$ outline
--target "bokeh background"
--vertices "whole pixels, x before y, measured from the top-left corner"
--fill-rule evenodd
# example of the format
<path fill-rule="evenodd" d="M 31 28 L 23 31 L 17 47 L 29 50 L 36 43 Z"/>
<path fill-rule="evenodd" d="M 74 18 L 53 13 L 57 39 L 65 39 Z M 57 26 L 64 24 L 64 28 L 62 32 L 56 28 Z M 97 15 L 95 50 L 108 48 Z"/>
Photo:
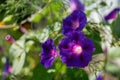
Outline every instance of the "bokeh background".
<path fill-rule="evenodd" d="M 0 80 L 96 80 L 97 77 L 100 76 L 104 77 L 104 80 L 120 80 L 120 4 L 120 0 L 79 0 L 84 4 L 85 8 L 85 12 L 87 17 L 87 23 L 85 28 L 83 31 L 87 37 L 89 37 L 94 42 L 96 50 L 93 54 L 93 58 L 91 62 L 90 62 L 88 66 L 82 69 L 74 68 L 69 68 L 63 63 L 61 61 L 60 57 L 56 59 L 52 67 L 51 67 L 47 69 L 42 65 L 40 64 L 41 48 L 41 44 L 49 38 L 53 38 L 55 42 L 55 45 L 58 46 L 59 42 L 64 35 L 61 32 L 62 24 L 62 20 L 67 16 L 70 14 L 69 4 L 69 0 L 0 0 Z M 119 10 L 114 12 L 115 17 L 105 20 L 106 19 L 104 18 L 117 8 Z M 14 39 L 15 43 L 10 42 L 9 40 L 6 40 L 6 36 L 8 36 L 8 35 Z"/>

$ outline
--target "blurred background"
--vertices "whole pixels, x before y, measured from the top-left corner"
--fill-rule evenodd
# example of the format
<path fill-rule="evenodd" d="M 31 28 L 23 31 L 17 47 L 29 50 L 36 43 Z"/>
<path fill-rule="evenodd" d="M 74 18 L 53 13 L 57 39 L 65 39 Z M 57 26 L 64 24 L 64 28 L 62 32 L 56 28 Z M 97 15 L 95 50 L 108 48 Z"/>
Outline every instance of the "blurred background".
<path fill-rule="evenodd" d="M 48 38 L 53 38 L 55 42 L 55 45 L 58 46 L 60 40 L 64 37 L 61 31 L 62 24 L 62 20 L 71 13 L 70 8 L 69 0 L 0 0 L 0 80 L 99 80 L 97 79 L 99 76 L 103 77 L 103 80 L 120 80 L 120 0 L 80 0 L 82 4 L 84 4 L 85 9 L 84 12 L 86 13 L 87 19 L 87 23 L 85 28 L 83 31 L 88 38 L 92 39 L 95 45 L 96 50 L 93 54 L 93 58 L 89 65 L 83 69 L 73 68 L 68 68 L 65 64 L 61 62 L 60 58 L 57 58 L 54 63 L 53 66 L 47 69 L 42 65 L 40 64 L 41 48 L 41 43 L 45 42 Z"/>

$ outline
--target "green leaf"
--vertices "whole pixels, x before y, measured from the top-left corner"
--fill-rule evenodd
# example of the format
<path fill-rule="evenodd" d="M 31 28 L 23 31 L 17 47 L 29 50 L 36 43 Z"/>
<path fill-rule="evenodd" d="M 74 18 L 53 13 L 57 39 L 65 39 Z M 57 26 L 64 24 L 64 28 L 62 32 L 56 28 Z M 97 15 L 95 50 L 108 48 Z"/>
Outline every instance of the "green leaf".
<path fill-rule="evenodd" d="M 12 73 L 16 75 L 19 74 L 23 67 L 25 61 L 26 53 L 24 52 L 22 52 L 20 56 L 18 57 L 20 58 L 15 58 L 13 62 L 13 69 Z"/>
<path fill-rule="evenodd" d="M 56 23 L 52 26 L 54 26 L 53 29 L 54 31 L 58 32 L 61 28 L 61 24 L 58 22 L 54 22 Z"/>
<path fill-rule="evenodd" d="M 102 50 L 101 43 L 95 40 L 93 40 L 95 46 L 95 50 L 94 55 L 97 54 L 99 54 L 103 52 Z"/>
<path fill-rule="evenodd" d="M 41 14 L 36 14 L 34 15 L 29 19 L 33 22 L 39 22 L 41 18 Z"/>
<path fill-rule="evenodd" d="M 17 43 L 12 44 L 9 50 L 9 54 L 10 58 L 13 63 L 13 69 L 12 73 L 16 75 L 19 74 L 23 67 L 25 61 L 26 51 L 24 48 L 25 40 L 25 36 L 24 36 L 22 37 L 21 38 L 21 39 L 17 41 L 15 42 Z"/>
<path fill-rule="evenodd" d="M 29 52 L 32 47 L 33 47 L 34 43 L 34 41 L 30 40 L 25 43 L 25 48 L 26 52 Z"/>
<path fill-rule="evenodd" d="M 15 42 L 17 43 L 12 44 L 9 50 L 9 54 L 12 59 L 18 57 L 19 57 L 20 54 L 23 53 L 24 43 L 26 41 L 22 40 L 18 40 L 18 41 Z"/>
<path fill-rule="evenodd" d="M 102 52 L 101 41 L 100 32 L 97 31 L 91 28 L 92 27 L 88 25 L 86 28 L 86 30 L 89 32 L 86 32 L 86 36 L 91 39 L 94 43 L 95 47 L 96 48 L 94 53 L 93 54 L 93 55 L 102 53 L 103 51 Z"/>
<path fill-rule="evenodd" d="M 12 21 L 13 19 L 13 15 L 10 15 L 6 17 L 3 19 L 3 22 L 7 23 Z"/>
<path fill-rule="evenodd" d="M 48 73 L 46 69 L 45 70 L 44 66 L 40 65 L 39 63 L 33 71 L 33 76 L 31 80 L 54 80 L 52 78 L 52 74 Z"/>
<path fill-rule="evenodd" d="M 35 33 L 35 35 L 40 42 L 42 43 L 46 41 L 48 39 L 49 35 L 49 28 L 47 27 L 45 28 L 41 31 L 37 32 L 37 36 Z"/>
<path fill-rule="evenodd" d="M 108 49 L 108 58 L 109 56 L 108 62 L 106 66 L 106 68 L 107 72 L 108 72 L 115 76 L 120 78 L 120 74 L 119 76 L 120 72 L 120 63 L 119 65 L 120 59 L 120 47 L 112 47 Z"/>
<path fill-rule="evenodd" d="M 108 52 L 109 52 L 109 57 L 113 59 L 114 58 L 120 58 L 120 47 L 113 47 L 111 48 L 110 48 Z"/>
<path fill-rule="evenodd" d="M 63 18 L 63 12 L 61 15 L 60 11 L 61 12 L 65 11 L 63 9 L 63 5 L 64 7 L 62 0 L 51 0 L 50 3 L 48 3 L 45 7 L 40 10 L 42 11 L 38 11 L 41 13 L 37 13 L 30 18 L 31 21 L 34 22 L 43 22 L 41 24 L 47 23 L 45 24 L 51 24 L 56 21 L 61 21 Z"/>
<path fill-rule="evenodd" d="M 61 23 L 60 22 L 56 22 L 51 26 L 49 26 L 49 30 L 50 28 L 49 32 L 49 34 L 50 32 L 49 37 L 54 39 L 56 44 L 57 43 L 60 41 L 62 33 L 61 35 Z"/>
<path fill-rule="evenodd" d="M 111 29 L 113 34 L 116 38 L 120 38 L 120 15 L 118 15 L 117 19 L 114 21 L 113 22 L 111 25 Z"/>
<path fill-rule="evenodd" d="M 119 77 L 120 79 L 120 74 L 119 76 L 120 72 L 120 66 L 118 66 L 112 63 L 108 63 L 106 66 L 106 71 L 115 76 L 115 77 Z"/>
<path fill-rule="evenodd" d="M 89 80 L 87 73 L 82 69 L 75 69 L 77 68 L 69 69 L 68 67 L 66 77 L 67 77 L 66 80 Z M 64 80 L 65 80 L 65 79 L 64 78 Z"/>
<path fill-rule="evenodd" d="M 55 65 L 56 73 L 59 73 L 59 75 L 63 74 L 65 74 L 67 69 L 66 65 L 65 65 L 61 62 L 56 62 Z M 61 76 L 57 76 L 59 77 Z"/>
<path fill-rule="evenodd" d="M 60 61 L 56 61 L 55 64 L 55 70 L 56 70 L 54 74 L 54 76 L 55 80 L 88 80 L 88 75 L 83 69 L 75 68 L 67 68 L 67 66 Z"/>

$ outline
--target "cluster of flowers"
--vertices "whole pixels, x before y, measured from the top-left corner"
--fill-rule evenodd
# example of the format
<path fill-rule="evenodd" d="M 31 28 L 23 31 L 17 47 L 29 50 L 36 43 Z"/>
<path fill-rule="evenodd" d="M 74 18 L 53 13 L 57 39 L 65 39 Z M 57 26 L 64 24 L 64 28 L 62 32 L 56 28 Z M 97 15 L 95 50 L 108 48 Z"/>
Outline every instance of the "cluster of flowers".
<path fill-rule="evenodd" d="M 59 52 L 60 54 L 57 53 L 56 48 L 54 44 L 54 43 L 53 39 L 49 39 L 42 44 L 41 62 L 46 68 L 49 68 L 53 63 L 56 57 L 60 56 L 63 63 L 64 63 L 69 67 L 83 68 L 88 65 L 92 58 L 92 53 L 94 52 L 95 48 L 93 43 L 90 39 L 86 38 L 84 34 L 82 33 L 83 27 L 84 29 L 86 22 L 87 24 L 87 19 L 85 14 L 84 11 L 84 4 L 83 4 L 78 0 L 70 0 L 70 9 L 72 13 L 63 20 L 62 31 L 62 32 L 65 36 L 60 42 L 58 48 L 59 48 Z M 120 7 L 116 7 L 108 14 L 104 17 L 105 21 L 108 21 L 112 19 L 116 19 L 117 17 L 117 15 L 120 11 Z M 7 74 L 11 73 L 12 71 L 12 67 L 10 65 L 9 60 L 7 57 L 5 64 L 4 63 L 4 68 L 3 72 L 2 77 L 3 80 L 6 78 Z M 15 41 L 13 37 L 9 35 L 7 35 L 5 39 L 11 43 L 14 43 Z M 103 76 L 101 75 L 100 75 L 95 79 L 98 80 L 103 80 Z M 24 27 L 20 27 L 20 31 L 24 33 L 26 33 L 26 29 L 25 31 Z M 0 45 L 0 52 L 4 53 L 4 51 Z M 0 23 L 0 24 L 4 25 L 4 23 Z"/>
<path fill-rule="evenodd" d="M 86 14 L 84 12 L 84 7 L 82 3 L 77 0 L 70 0 L 71 9 L 73 10 L 72 13 L 63 20 L 62 31 L 62 32 L 65 36 L 59 43 L 58 47 L 59 51 L 60 54 L 57 53 L 56 48 L 54 44 L 54 43 L 53 39 L 49 39 L 47 40 L 43 43 L 42 44 L 41 60 L 41 64 L 42 64 L 47 68 L 49 68 L 53 63 L 56 57 L 60 56 L 63 63 L 65 63 L 68 67 L 83 68 L 87 66 L 88 64 L 92 59 L 92 53 L 93 53 L 95 49 L 94 44 L 91 40 L 86 37 L 82 31 L 85 26 L 87 22 Z"/>

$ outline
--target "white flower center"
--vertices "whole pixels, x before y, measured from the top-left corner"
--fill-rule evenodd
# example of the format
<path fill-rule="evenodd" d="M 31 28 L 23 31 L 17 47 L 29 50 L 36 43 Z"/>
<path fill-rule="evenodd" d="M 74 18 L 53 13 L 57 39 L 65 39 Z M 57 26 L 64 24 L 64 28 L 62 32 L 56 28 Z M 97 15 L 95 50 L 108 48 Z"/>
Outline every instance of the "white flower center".
<path fill-rule="evenodd" d="M 51 50 L 51 56 L 55 57 L 59 56 L 57 55 L 55 50 Z"/>
<path fill-rule="evenodd" d="M 82 52 L 82 47 L 79 45 L 75 45 L 73 48 L 73 52 L 77 54 L 78 55 L 80 55 Z"/>
<path fill-rule="evenodd" d="M 51 50 L 51 54 L 54 55 L 55 55 L 55 50 Z"/>

